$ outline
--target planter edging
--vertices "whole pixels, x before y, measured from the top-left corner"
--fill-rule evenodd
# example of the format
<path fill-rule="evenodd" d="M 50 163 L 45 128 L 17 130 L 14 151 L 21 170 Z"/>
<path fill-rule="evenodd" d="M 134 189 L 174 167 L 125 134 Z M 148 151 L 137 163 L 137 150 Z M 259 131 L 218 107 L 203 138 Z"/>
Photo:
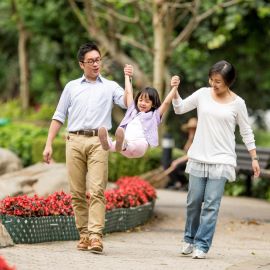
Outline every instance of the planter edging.
<path fill-rule="evenodd" d="M 0 220 L 4 226 L 5 226 L 13 241 L 17 244 L 21 243 L 28 244 L 44 242 L 56 241 L 79 240 L 79 234 L 76 228 L 74 216 L 52 216 L 30 217 L 10 216 L 0 215 Z M 128 230 L 143 224 L 149 220 L 153 213 L 155 201 L 152 201 L 140 206 L 129 208 L 117 208 L 106 212 L 104 233 L 124 231 Z"/>

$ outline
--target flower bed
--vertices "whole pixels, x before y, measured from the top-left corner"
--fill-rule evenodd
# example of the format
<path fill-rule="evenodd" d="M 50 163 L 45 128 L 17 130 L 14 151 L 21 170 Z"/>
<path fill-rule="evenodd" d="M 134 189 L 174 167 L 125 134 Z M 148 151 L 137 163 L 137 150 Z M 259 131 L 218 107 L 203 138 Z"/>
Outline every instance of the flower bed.
<path fill-rule="evenodd" d="M 71 204 L 71 195 L 61 192 L 56 192 L 46 198 L 36 196 L 32 197 L 25 196 L 8 197 L 0 201 L 0 217 L 15 243 L 35 243 L 48 241 L 65 240 L 75 240 L 79 238 L 78 232 L 75 226 L 74 214 Z M 119 231 L 123 231 L 145 223 L 152 216 L 156 194 L 155 190 L 149 183 L 138 177 L 124 177 L 119 179 L 116 183 L 118 187 L 115 189 L 105 191 L 106 202 L 106 207 L 105 226 L 104 233 Z"/>
<path fill-rule="evenodd" d="M 154 188 L 146 181 L 140 178 L 141 177 L 124 177 L 120 178 L 116 181 L 117 189 L 114 189 L 105 191 L 106 203 L 106 210 L 108 211 L 117 208 L 128 208 L 142 205 L 148 202 L 154 201 L 156 198 L 156 192 Z"/>

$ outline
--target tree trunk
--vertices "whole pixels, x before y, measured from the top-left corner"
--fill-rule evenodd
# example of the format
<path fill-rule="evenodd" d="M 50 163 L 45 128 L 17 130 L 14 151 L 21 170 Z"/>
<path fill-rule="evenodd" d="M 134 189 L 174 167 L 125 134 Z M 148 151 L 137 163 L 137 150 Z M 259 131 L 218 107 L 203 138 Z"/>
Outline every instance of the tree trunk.
<path fill-rule="evenodd" d="M 20 76 L 20 96 L 23 109 L 27 109 L 29 106 L 29 98 L 30 100 L 29 91 L 29 74 L 30 74 L 29 70 L 28 47 L 29 39 L 29 35 L 22 22 L 18 21 L 19 38 L 18 49 L 19 60 Z"/>
<path fill-rule="evenodd" d="M 164 76 L 165 54 L 165 41 L 164 32 L 165 32 L 162 13 L 162 1 L 157 0 L 153 0 L 153 21 L 154 43 L 154 50 L 153 71 L 153 86 L 158 90 L 161 100 L 163 100 L 164 96 Z"/>

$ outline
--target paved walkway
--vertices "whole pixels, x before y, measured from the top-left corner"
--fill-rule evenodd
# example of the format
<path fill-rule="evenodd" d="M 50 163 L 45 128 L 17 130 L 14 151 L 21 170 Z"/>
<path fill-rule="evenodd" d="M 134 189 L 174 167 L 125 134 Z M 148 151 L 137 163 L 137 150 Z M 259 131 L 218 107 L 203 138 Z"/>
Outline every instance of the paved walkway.
<path fill-rule="evenodd" d="M 105 269 L 130 270 L 157 270 L 161 269 L 194 270 L 252 270 L 256 269 L 261 270 L 270 269 L 270 204 L 261 200 L 241 198 L 224 197 L 222 203 L 216 232 L 212 247 L 206 260 L 195 260 L 188 256 L 179 255 L 185 219 L 185 208 L 186 192 L 158 190 L 158 198 L 155 209 L 155 216 L 147 225 L 138 228 L 131 232 L 113 233 L 105 236 L 105 250 L 104 255 L 95 255 L 88 252 L 76 251 L 76 241 L 46 243 L 27 245 L 18 245 L 8 248 L 0 249 L 0 254 L 4 256 L 10 265 L 16 265 L 17 270 L 85 270 L 92 269 L 101 270 Z"/>

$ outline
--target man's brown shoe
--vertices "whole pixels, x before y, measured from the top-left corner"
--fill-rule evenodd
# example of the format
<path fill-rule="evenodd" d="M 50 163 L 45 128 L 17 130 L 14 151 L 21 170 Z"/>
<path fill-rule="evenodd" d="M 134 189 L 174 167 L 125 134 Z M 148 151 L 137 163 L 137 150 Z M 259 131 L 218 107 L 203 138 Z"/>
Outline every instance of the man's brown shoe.
<path fill-rule="evenodd" d="M 87 251 L 89 246 L 90 246 L 90 241 L 88 236 L 81 236 L 78 244 L 77 247 L 78 250 Z"/>
<path fill-rule="evenodd" d="M 99 254 L 102 253 L 103 249 L 103 247 L 102 240 L 97 238 L 92 238 L 90 241 L 90 246 L 89 244 L 88 249 L 90 252 Z"/>

